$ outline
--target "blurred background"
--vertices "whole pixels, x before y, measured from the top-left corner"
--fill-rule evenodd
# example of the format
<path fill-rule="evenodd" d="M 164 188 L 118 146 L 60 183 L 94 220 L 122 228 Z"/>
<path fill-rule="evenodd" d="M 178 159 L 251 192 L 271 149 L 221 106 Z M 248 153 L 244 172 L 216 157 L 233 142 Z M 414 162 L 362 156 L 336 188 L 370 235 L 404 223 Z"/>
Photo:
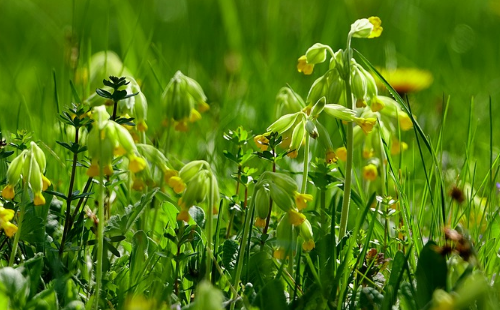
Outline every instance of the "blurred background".
<path fill-rule="evenodd" d="M 433 141 L 437 139 L 434 134 L 441 123 L 446 102 L 450 97 L 447 125 L 444 131 L 444 148 L 452 154 L 463 156 L 472 97 L 474 102 L 472 120 L 478 139 L 475 150 L 479 157 L 489 153 L 489 97 L 492 101 L 494 139 L 498 138 L 500 125 L 495 116 L 500 114 L 500 44 L 498 38 L 500 27 L 500 0 L 455 1 L 451 0 L 434 1 L 402 0 L 375 1 L 279 0 L 258 1 L 252 0 L 156 0 L 128 1 L 106 0 L 56 1 L 0 0 L 0 124 L 2 129 L 12 132 L 19 128 L 29 129 L 50 146 L 55 144 L 53 133 L 57 109 L 69 106 L 73 99 L 68 81 L 72 80 L 83 99 L 96 90 L 79 83 L 77 68 L 84 65 L 94 53 L 105 50 L 114 51 L 139 81 L 148 100 L 150 134 L 160 130 L 163 113 L 159 100 L 163 89 L 177 70 L 197 80 L 206 92 L 211 109 L 208 115 L 187 133 L 180 133 L 177 137 L 195 145 L 205 141 L 194 157 L 199 157 L 215 138 L 220 139 L 223 132 L 241 125 L 260 134 L 276 118 L 274 106 L 275 96 L 281 87 L 288 85 L 304 97 L 313 81 L 327 69 L 320 64 L 311 77 L 299 74 L 296 69 L 297 58 L 316 42 L 331 45 L 334 50 L 344 47 L 350 24 L 357 19 L 376 15 L 381 18 L 384 31 L 381 37 L 373 40 L 354 40 L 353 47 L 361 52 L 375 65 L 382 68 L 416 68 L 430 71 L 433 80 L 428 88 L 407 94 L 415 115 Z"/>

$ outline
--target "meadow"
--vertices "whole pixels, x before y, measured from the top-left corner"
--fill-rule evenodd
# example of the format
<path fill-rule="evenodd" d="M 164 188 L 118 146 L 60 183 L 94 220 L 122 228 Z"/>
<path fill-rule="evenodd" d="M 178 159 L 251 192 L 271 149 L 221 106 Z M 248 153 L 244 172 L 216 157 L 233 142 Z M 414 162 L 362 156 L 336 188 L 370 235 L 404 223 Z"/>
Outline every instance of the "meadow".
<path fill-rule="evenodd" d="M 500 2 L 493 0 L 469 1 L 300 1 L 156 0 L 134 1 L 0 1 L 0 309 L 484 309 L 496 309 L 499 299 L 499 151 L 500 44 L 497 38 L 500 27 Z"/>

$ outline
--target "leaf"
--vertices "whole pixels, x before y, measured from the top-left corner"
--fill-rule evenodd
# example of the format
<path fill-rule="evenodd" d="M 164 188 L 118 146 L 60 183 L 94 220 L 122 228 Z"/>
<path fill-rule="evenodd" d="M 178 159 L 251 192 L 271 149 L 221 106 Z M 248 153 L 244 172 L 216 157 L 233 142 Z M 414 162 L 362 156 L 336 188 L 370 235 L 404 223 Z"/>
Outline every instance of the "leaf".
<path fill-rule="evenodd" d="M 235 269 L 237 262 L 239 246 L 239 243 L 233 240 L 229 239 L 224 241 L 224 243 L 222 247 L 222 265 L 231 272 Z"/>
<path fill-rule="evenodd" d="M 100 96 L 107 99 L 113 99 L 113 95 L 109 92 L 105 90 L 101 89 L 96 89 L 96 93 Z"/>
<path fill-rule="evenodd" d="M 194 207 L 189 208 L 189 213 L 192 218 L 197 225 L 203 228 L 205 225 L 205 213 L 203 209 L 197 206 L 192 206 Z"/>
<path fill-rule="evenodd" d="M 447 266 L 445 257 L 437 252 L 438 247 L 436 243 L 432 241 L 429 241 L 422 250 L 419 257 L 415 275 L 417 284 L 416 300 L 419 308 L 424 308 L 432 299 L 432 295 L 436 289 L 446 289 Z"/>
<path fill-rule="evenodd" d="M 65 200 L 67 200 L 67 196 L 62 193 L 56 191 L 46 190 L 45 193 L 50 194 L 56 196 Z"/>
<path fill-rule="evenodd" d="M 400 283 L 403 278 L 404 268 L 407 262 L 407 258 L 400 250 L 396 254 L 392 263 L 392 268 L 390 276 L 389 281 L 385 288 L 385 297 L 381 309 L 384 310 L 384 309 L 391 310 L 396 300 L 397 295 Z"/>
<path fill-rule="evenodd" d="M 71 79 L 70 81 L 69 81 L 72 92 L 73 97 L 75 101 L 75 102 L 80 103 L 82 102 L 76 90 L 72 81 Z"/>
<path fill-rule="evenodd" d="M 138 231 L 134 236 L 132 241 L 133 245 L 132 248 L 132 252 L 130 256 L 130 283 L 137 283 L 140 281 L 139 277 L 144 269 L 146 262 L 147 257 L 146 254 L 148 250 L 149 240 L 146 234 L 142 231 Z"/>

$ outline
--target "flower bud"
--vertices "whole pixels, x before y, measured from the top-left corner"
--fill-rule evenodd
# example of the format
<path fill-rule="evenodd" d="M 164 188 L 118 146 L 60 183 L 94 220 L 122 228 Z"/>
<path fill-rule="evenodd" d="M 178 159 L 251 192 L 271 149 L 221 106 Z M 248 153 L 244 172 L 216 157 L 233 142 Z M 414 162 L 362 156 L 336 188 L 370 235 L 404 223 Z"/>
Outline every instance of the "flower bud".
<path fill-rule="evenodd" d="M 355 118 L 355 112 L 352 110 L 341 105 L 337 104 L 326 104 L 324 110 L 325 112 L 341 120 L 349 122 L 353 121 Z"/>
<path fill-rule="evenodd" d="M 352 66 L 351 77 L 352 88 L 352 92 L 356 98 L 356 99 L 361 100 L 363 100 L 366 94 L 367 88 L 367 84 L 365 76 L 362 73 L 357 66 Z"/>
<path fill-rule="evenodd" d="M 328 93 L 329 86 L 327 77 L 324 75 L 315 80 L 309 91 L 306 101 L 307 104 L 311 104 L 316 102 L 322 97 L 327 95 Z"/>
<path fill-rule="evenodd" d="M 8 168 L 7 173 L 7 181 L 9 185 L 15 186 L 18 182 L 20 178 L 21 174 L 23 170 L 25 160 L 28 153 L 28 152 L 29 151 L 25 150 L 19 155 L 13 159 Z"/>
<path fill-rule="evenodd" d="M 307 62 L 307 58 L 305 54 L 298 59 L 297 68 L 298 72 L 302 72 L 306 75 L 308 75 L 312 74 L 314 68 L 314 64 L 310 64 Z"/>
<path fill-rule="evenodd" d="M 315 65 L 321 63 L 325 61 L 327 57 L 327 54 L 328 46 L 318 43 L 316 43 L 306 51 L 306 55 L 307 63 Z"/>
<path fill-rule="evenodd" d="M 366 18 L 360 19 L 356 21 L 351 25 L 351 29 L 349 33 L 350 36 L 358 38 L 372 38 L 379 37 L 384 29 L 381 26 L 381 22 L 380 18 L 376 17 L 371 17 L 367 19 Z"/>
<path fill-rule="evenodd" d="M 293 204 L 293 202 L 290 194 L 282 188 L 274 183 L 270 183 L 269 185 L 271 197 L 278 207 L 279 207 L 284 211 L 286 212 L 292 208 Z"/>
<path fill-rule="evenodd" d="M 313 238 L 313 234 L 312 227 L 309 221 L 306 219 L 300 226 L 300 233 L 299 231 L 300 236 L 304 239 L 304 241 L 302 245 L 304 251 L 311 251 L 315 246 L 315 244 Z"/>
<path fill-rule="evenodd" d="M 306 220 L 306 216 L 303 214 L 299 212 L 294 209 L 291 209 L 287 211 L 290 221 L 291 224 L 296 227 L 302 224 Z"/>
<path fill-rule="evenodd" d="M 200 160 L 196 160 L 198 161 L 193 161 L 186 164 L 179 172 L 179 177 L 186 183 L 190 182 L 193 177 L 201 170 L 204 165 L 205 162 Z"/>
<path fill-rule="evenodd" d="M 363 178 L 368 181 L 375 181 L 378 175 L 377 167 L 372 163 L 371 163 L 363 167 Z"/>
<path fill-rule="evenodd" d="M 327 130 L 320 122 L 316 121 L 315 122 L 316 127 L 318 134 L 317 141 L 326 149 L 333 149 L 333 145 L 330 138 L 329 134 Z"/>
<path fill-rule="evenodd" d="M 202 88 L 198 82 L 188 76 L 182 75 L 182 77 L 186 82 L 186 90 L 191 96 L 196 103 L 204 103 L 208 100 Z M 180 71 L 178 71 L 181 75 Z"/>
<path fill-rule="evenodd" d="M 44 172 L 46 168 L 46 158 L 44 153 L 41 149 L 36 143 L 32 141 L 30 144 L 32 149 L 31 149 L 38 164 L 40 169 L 40 172 Z"/>
<path fill-rule="evenodd" d="M 300 112 L 298 112 L 293 114 L 288 114 L 281 117 L 267 128 L 268 133 L 269 132 L 276 132 L 281 135 L 284 132 L 291 128 L 294 124 L 299 114 L 303 114 Z"/>
<path fill-rule="evenodd" d="M 303 120 L 297 124 L 294 129 L 292 133 L 290 148 L 292 150 L 298 150 L 300 147 L 304 138 L 305 132 L 305 121 Z"/>
<path fill-rule="evenodd" d="M 305 106 L 305 104 L 300 96 L 288 87 L 281 88 L 276 97 L 277 113 L 276 118 L 286 114 L 295 113 L 301 111 Z"/>
<path fill-rule="evenodd" d="M 307 132 L 309 133 L 310 137 L 314 139 L 318 138 L 318 134 L 319 135 L 315 124 L 311 120 L 307 120 L 306 123 L 305 127 Z"/>
<path fill-rule="evenodd" d="M 345 85 L 343 80 L 342 80 L 338 74 L 336 74 L 330 78 L 330 84 L 328 90 L 327 96 L 327 100 L 329 103 L 338 104 L 343 93 L 345 89 Z"/>
<path fill-rule="evenodd" d="M 316 118 L 319 116 L 319 115 L 323 110 L 326 104 L 326 97 L 321 97 L 314 105 L 311 110 L 311 114 L 310 112 L 311 117 Z"/>
<path fill-rule="evenodd" d="M 268 215 L 270 207 L 270 197 L 269 190 L 262 186 L 257 189 L 254 195 L 254 197 L 256 212 L 257 217 L 261 219 L 266 219 Z"/>
<path fill-rule="evenodd" d="M 294 179 L 287 175 L 282 173 L 273 172 L 269 172 L 265 174 L 270 178 L 272 182 L 280 187 L 284 190 L 291 195 L 298 189 L 297 185 Z"/>

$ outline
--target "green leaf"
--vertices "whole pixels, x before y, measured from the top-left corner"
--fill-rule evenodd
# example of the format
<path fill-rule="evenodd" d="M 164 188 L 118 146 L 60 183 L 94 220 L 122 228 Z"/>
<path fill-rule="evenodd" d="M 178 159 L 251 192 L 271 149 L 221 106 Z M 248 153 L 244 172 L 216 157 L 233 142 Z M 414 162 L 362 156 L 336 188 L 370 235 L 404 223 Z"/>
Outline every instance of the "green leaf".
<path fill-rule="evenodd" d="M 101 89 L 96 89 L 96 93 L 100 96 L 107 99 L 113 99 L 113 95 L 109 92 L 105 90 Z"/>
<path fill-rule="evenodd" d="M 222 264 L 225 268 L 231 272 L 236 268 L 239 247 L 239 243 L 233 240 L 229 239 L 224 241 L 224 243 L 222 247 Z"/>
<path fill-rule="evenodd" d="M 142 231 L 138 231 L 133 237 L 133 241 L 132 252 L 130 256 L 130 283 L 137 283 L 141 280 L 139 278 L 143 271 L 146 264 L 146 260 L 147 258 L 146 254 L 148 250 L 149 240 L 146 234 Z"/>
<path fill-rule="evenodd" d="M 416 301 L 419 308 L 425 307 L 432 299 L 433 292 L 437 289 L 441 289 L 446 290 L 447 264 L 444 256 L 437 252 L 438 247 L 436 243 L 432 241 L 429 241 L 422 250 L 419 257 L 415 275 L 417 283 Z"/>
<path fill-rule="evenodd" d="M 396 299 L 400 283 L 403 277 L 404 272 L 404 268 L 407 262 L 407 258 L 400 250 L 396 254 L 392 263 L 392 268 L 390 276 L 389 281 L 385 288 L 385 297 L 381 309 L 386 310 L 384 309 L 390 310 L 396 301 Z"/>
<path fill-rule="evenodd" d="M 189 208 L 189 213 L 192 218 L 197 225 L 203 228 L 205 225 L 205 213 L 203 209 L 197 206 L 192 206 L 194 207 Z"/>

